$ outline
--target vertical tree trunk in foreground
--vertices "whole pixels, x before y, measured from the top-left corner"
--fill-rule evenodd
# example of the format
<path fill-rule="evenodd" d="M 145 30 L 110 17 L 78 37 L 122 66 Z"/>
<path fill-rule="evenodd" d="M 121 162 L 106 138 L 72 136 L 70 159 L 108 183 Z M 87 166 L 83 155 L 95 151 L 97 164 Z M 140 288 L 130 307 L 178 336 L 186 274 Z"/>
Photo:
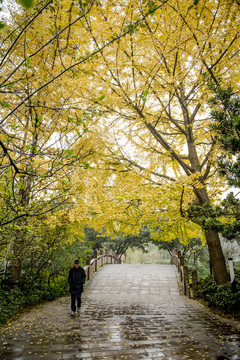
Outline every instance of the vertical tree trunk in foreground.
<path fill-rule="evenodd" d="M 215 280 L 218 285 L 221 285 L 231 280 L 228 273 L 225 260 L 218 232 L 211 230 L 205 231 L 206 240 L 208 247 L 210 262 L 211 263 L 214 277 Z M 207 192 L 206 188 L 202 188 L 200 189 L 195 189 L 195 193 L 197 196 L 200 206 L 206 203 L 210 203 Z"/>
<path fill-rule="evenodd" d="M 15 238 L 13 244 L 12 264 L 11 265 L 11 275 L 14 280 L 18 283 L 20 282 L 21 276 L 22 265 L 23 257 L 24 240 L 24 236 L 23 231 L 20 230 L 18 234 L 15 235 Z"/>
<path fill-rule="evenodd" d="M 205 231 L 206 239 L 208 247 L 209 254 L 210 260 L 212 266 L 214 278 L 217 283 L 217 284 L 221 285 L 226 283 L 226 282 L 230 281 L 229 274 L 228 275 L 226 264 L 221 245 L 220 239 L 218 233 L 212 230 L 207 230 L 209 231 Z"/>

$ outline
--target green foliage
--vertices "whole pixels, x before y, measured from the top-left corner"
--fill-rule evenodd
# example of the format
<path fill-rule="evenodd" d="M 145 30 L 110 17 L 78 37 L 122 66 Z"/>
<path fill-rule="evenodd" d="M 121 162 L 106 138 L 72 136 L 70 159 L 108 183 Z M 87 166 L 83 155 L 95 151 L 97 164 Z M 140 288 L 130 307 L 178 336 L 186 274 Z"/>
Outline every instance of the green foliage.
<path fill-rule="evenodd" d="M 221 88 L 221 80 L 219 79 L 217 84 L 210 80 L 206 76 L 206 80 L 210 89 L 214 95 L 209 101 L 212 121 L 211 128 L 214 137 L 214 141 L 218 144 L 222 152 L 218 157 L 218 169 L 221 176 L 225 176 L 229 185 L 240 188 L 240 101 L 240 97 L 230 86 L 225 89 Z M 232 239 L 240 234 L 240 200 L 235 197 L 231 192 L 219 205 L 214 207 L 208 203 L 201 206 L 193 205 L 189 207 L 188 212 L 189 218 L 195 221 L 205 230 L 213 230 L 221 233 L 225 238 Z"/>
<path fill-rule="evenodd" d="M 201 206 L 191 205 L 188 209 L 188 214 L 190 218 L 195 220 L 199 224 L 200 224 L 203 230 L 207 230 L 211 229 L 221 233 L 226 239 L 233 239 L 239 236 L 240 230 L 240 200 L 234 197 L 235 196 L 231 193 L 222 201 L 221 201 L 219 205 L 214 207 L 211 205 L 206 203 Z M 228 220 L 226 223 L 226 218 Z"/>
<path fill-rule="evenodd" d="M 137 248 L 144 251 L 146 246 L 151 243 L 151 238 L 149 229 L 145 228 L 140 230 L 138 234 L 134 235 L 127 235 L 121 234 L 113 238 L 104 235 L 105 230 L 103 229 L 101 234 L 97 231 L 92 228 L 85 228 L 85 236 L 87 241 L 91 242 L 93 248 L 98 250 L 102 248 L 111 249 L 116 253 L 120 255 L 124 254 L 129 248 Z"/>
<path fill-rule="evenodd" d="M 116 253 L 121 255 L 125 253 L 129 248 L 136 248 L 141 250 L 144 252 L 146 251 L 146 247 L 151 241 L 151 237 L 149 229 L 146 227 L 147 228 L 140 229 L 139 233 L 135 235 L 131 235 L 131 234 L 127 235 L 121 234 L 114 239 L 110 240 L 109 243 L 109 248 L 116 252 Z"/>
<path fill-rule="evenodd" d="M 4 323 L 12 317 L 15 316 L 24 305 L 25 300 L 23 295 L 19 288 L 16 287 L 7 291 L 1 290 L 0 291 L 0 323 Z"/>
<path fill-rule="evenodd" d="M 193 264 L 191 264 L 187 263 L 189 271 L 189 278 L 191 282 L 192 280 L 192 272 L 193 270 L 197 270 L 198 277 L 199 279 L 203 279 L 209 277 L 210 275 L 210 267 L 209 260 L 207 264 L 207 262 L 200 263 L 199 265 Z M 207 249 L 205 249 L 205 253 L 207 254 Z"/>
<path fill-rule="evenodd" d="M 15 285 L 12 289 L 11 287 L 5 285 L 4 289 L 0 289 L 0 324 L 3 324 L 16 315 L 25 308 L 30 306 L 34 306 L 38 304 L 42 303 L 46 301 L 51 301 L 57 298 L 68 294 L 68 289 L 67 278 L 61 278 L 56 282 L 48 283 L 46 278 L 42 278 L 35 283 L 30 292 L 26 291 L 26 289 L 21 289 Z"/>
<path fill-rule="evenodd" d="M 122 255 L 126 253 L 129 249 L 139 250 L 139 254 L 145 253 L 149 251 L 149 246 L 154 245 L 161 251 L 165 251 L 169 253 L 170 257 L 173 249 L 176 248 L 180 249 L 187 260 L 188 264 L 193 264 L 196 268 L 196 262 L 205 261 L 205 257 L 207 257 L 207 250 L 206 246 L 203 246 L 201 239 L 197 238 L 191 238 L 186 246 L 180 242 L 178 238 L 172 239 L 169 241 L 161 241 L 152 239 L 150 230 L 147 226 L 141 229 L 140 229 L 138 234 L 134 235 L 129 234 L 129 235 L 120 234 L 114 238 L 104 236 L 104 228 L 101 234 L 92 228 L 85 228 L 85 237 L 87 241 L 91 243 L 93 250 L 104 248 L 113 250 L 116 254 Z M 156 228 L 155 231 L 160 231 L 160 229 Z"/>
<path fill-rule="evenodd" d="M 200 271 L 204 268 L 202 265 L 206 265 L 209 260 L 208 259 L 208 253 L 206 245 L 203 245 L 201 239 L 199 238 L 191 238 L 186 245 L 180 242 L 178 237 L 174 238 L 176 239 L 172 239 L 169 241 L 160 241 L 152 240 L 153 243 L 158 246 L 159 249 L 164 250 L 165 250 L 171 255 L 174 248 L 180 249 L 183 256 L 184 256 L 189 267 L 193 266 L 192 267 L 192 270 L 197 268 L 198 270 L 198 266 Z"/>
<path fill-rule="evenodd" d="M 86 240 L 90 243 L 93 250 L 98 250 L 102 248 L 108 248 L 108 246 L 107 245 L 110 238 L 105 236 L 104 235 L 104 228 L 102 231 L 102 235 L 97 231 L 93 228 L 88 227 L 84 228 L 85 238 Z"/>
<path fill-rule="evenodd" d="M 24 234 L 25 238 L 24 246 L 23 250 L 25 255 L 23 259 L 20 283 L 18 285 L 11 278 L 11 252 L 7 257 L 7 272 L 1 274 L 0 281 L 0 323 L 4 323 L 27 306 L 33 306 L 56 298 L 67 294 L 69 290 L 67 280 L 69 268 L 73 265 L 74 260 L 78 258 L 83 267 L 86 263 L 86 259 L 91 255 L 92 251 L 91 243 L 83 239 L 83 235 L 79 232 L 79 224 L 76 222 L 71 224 L 68 217 L 65 214 L 54 227 L 43 221 L 43 218 L 39 219 L 34 219 L 30 222 L 25 224 Z M 3 263 L 5 256 L 5 252 L 9 245 L 9 238 L 16 236 L 22 229 L 16 230 L 15 227 L 12 231 L 6 229 L 1 232 L 0 243 L 6 242 L 6 246 L 2 246 L 3 252 L 0 248 L 0 269 L 3 269 Z"/>
<path fill-rule="evenodd" d="M 90 164 L 85 162 L 81 160 L 80 161 L 80 162 L 86 169 L 91 168 Z"/>
<path fill-rule="evenodd" d="M 211 117 L 213 121 L 211 126 L 217 141 L 220 146 L 225 152 L 219 157 L 218 162 L 220 174 L 226 177 L 230 185 L 237 187 L 240 187 L 240 118 L 240 96 L 234 92 L 231 86 L 225 89 L 221 88 L 221 86 L 210 82 L 209 88 L 214 92 L 214 96 L 209 102 L 212 110 L 211 113 Z"/>
<path fill-rule="evenodd" d="M 153 3 L 154 2 L 150 0 L 149 3 L 149 13 L 153 15 L 156 10 L 158 9 L 158 5 Z"/>
<path fill-rule="evenodd" d="M 143 100 L 141 101 L 146 102 L 148 93 L 149 91 L 147 88 L 144 92 L 143 90 L 143 92 L 139 97 Z"/>
<path fill-rule="evenodd" d="M 32 0 L 20 0 L 21 3 L 24 7 L 29 9 L 30 8 L 33 6 L 33 2 L 35 1 Z"/>
<path fill-rule="evenodd" d="M 214 281 L 212 277 L 208 277 L 200 281 L 200 287 L 199 292 L 200 296 L 204 299 L 208 306 L 220 310 L 225 313 L 240 316 L 240 291 L 236 292 L 232 292 L 231 284 L 230 282 L 223 285 L 217 285 L 215 281 Z M 238 284 L 240 279 L 240 273 L 237 274 Z"/>

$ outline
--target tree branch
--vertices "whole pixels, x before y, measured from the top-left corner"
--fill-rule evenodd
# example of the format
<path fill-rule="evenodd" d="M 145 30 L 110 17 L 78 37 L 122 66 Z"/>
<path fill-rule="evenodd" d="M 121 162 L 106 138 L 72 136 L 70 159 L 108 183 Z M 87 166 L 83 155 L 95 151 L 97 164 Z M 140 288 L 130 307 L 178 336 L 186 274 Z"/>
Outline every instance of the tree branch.
<path fill-rule="evenodd" d="M 5 222 L 6 223 L 1 224 L 1 219 L 0 222 L 0 226 L 4 226 L 13 222 L 21 218 L 26 217 L 35 217 L 43 215 L 51 211 L 64 204 L 67 200 L 66 198 L 65 200 L 64 200 L 60 203 L 53 207 L 40 213 L 33 214 L 27 213 L 26 213 L 19 215 L 12 219 Z"/>
<path fill-rule="evenodd" d="M 37 54 L 47 46 L 52 43 L 52 41 L 59 37 L 59 35 L 65 31 L 66 29 L 70 29 L 70 27 L 80 20 L 87 14 L 90 12 L 95 0 L 93 0 L 90 7 L 87 12 L 77 18 L 77 19 L 70 23 L 66 26 L 54 36 L 46 43 L 41 47 L 34 53 L 28 56 L 28 58 L 31 58 Z M 12 72 L 2 83 L 1 86 L 3 86 L 11 77 L 21 66 L 23 64 L 26 62 L 26 57 Z M 60 52 L 62 50 L 61 48 Z"/>
<path fill-rule="evenodd" d="M 50 0 L 38 13 L 34 16 L 33 17 L 23 28 L 18 35 L 10 47 L 7 51 L 2 60 L 0 63 L 0 67 L 1 67 L 4 61 L 7 57 L 9 53 L 17 42 L 18 40 L 21 36 L 27 27 L 41 14 L 43 10 L 47 8 L 47 6 L 54 0 Z"/>
<path fill-rule="evenodd" d="M 0 121 L 0 125 L 17 110 L 20 106 L 24 104 L 24 102 L 28 100 L 37 93 L 41 91 L 41 90 L 49 85 L 68 71 L 81 64 L 92 58 L 92 57 L 100 52 L 104 49 L 123 37 L 132 32 L 131 26 L 128 30 L 121 34 L 115 37 L 100 48 L 94 51 L 83 59 L 65 69 L 57 75 L 47 82 L 34 91 L 30 94 L 13 109 L 9 114 L 5 116 L 5 118 Z M 134 28 L 144 21 L 146 17 L 150 16 L 151 12 L 147 12 L 142 18 L 138 20 L 133 24 Z M 157 7 L 155 11 L 164 5 L 168 0 L 162 1 L 162 4 Z"/>
<path fill-rule="evenodd" d="M 183 161 L 182 161 L 180 157 L 163 138 L 159 133 L 153 126 L 152 124 L 145 122 L 146 125 L 155 138 L 166 150 L 170 152 L 170 156 L 176 160 L 183 169 L 188 176 L 191 174 L 192 170 L 190 166 L 188 165 Z"/>
<path fill-rule="evenodd" d="M 134 166 L 143 171 L 144 171 L 147 169 L 142 166 L 138 164 L 134 161 L 126 158 L 124 157 L 121 158 L 121 159 L 128 162 L 129 164 Z M 151 171 L 151 174 L 168 180 L 173 181 L 175 182 L 177 180 L 169 176 L 162 174 L 161 174 L 157 172 Z"/>

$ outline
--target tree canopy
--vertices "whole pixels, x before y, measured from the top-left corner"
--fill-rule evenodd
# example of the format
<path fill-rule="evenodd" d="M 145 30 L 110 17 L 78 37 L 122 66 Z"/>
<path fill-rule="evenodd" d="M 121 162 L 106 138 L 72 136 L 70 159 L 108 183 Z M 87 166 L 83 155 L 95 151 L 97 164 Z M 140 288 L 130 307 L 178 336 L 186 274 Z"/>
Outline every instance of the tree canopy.
<path fill-rule="evenodd" d="M 217 157 L 220 150 L 210 126 L 209 88 L 203 75 L 207 74 L 215 83 L 220 76 L 224 84 L 239 83 L 239 5 L 237 1 L 196 1 L 169 0 L 140 2 L 133 0 L 116 3 L 110 0 L 71 2 L 70 1 L 37 1 L 30 10 L 12 8 L 10 16 L 1 32 L 0 86 L 1 96 L 0 171 L 1 205 L 0 224 L 2 228 L 2 257 L 11 247 L 13 276 L 19 280 L 24 259 L 24 251 L 29 232 L 37 226 L 35 218 L 50 226 L 60 227 L 64 215 L 81 231 L 86 227 L 92 227 L 100 233 L 104 227 L 107 236 L 118 237 L 122 234 L 137 239 L 147 225 L 154 239 L 168 241 L 177 237 L 185 245 L 195 237 L 207 242 L 215 279 L 220 285 L 229 279 L 217 229 L 205 228 L 197 217 L 189 217 L 188 207 L 196 205 L 203 209 L 217 203 L 227 183 L 217 172 Z M 28 8 L 33 4 L 22 1 Z"/>

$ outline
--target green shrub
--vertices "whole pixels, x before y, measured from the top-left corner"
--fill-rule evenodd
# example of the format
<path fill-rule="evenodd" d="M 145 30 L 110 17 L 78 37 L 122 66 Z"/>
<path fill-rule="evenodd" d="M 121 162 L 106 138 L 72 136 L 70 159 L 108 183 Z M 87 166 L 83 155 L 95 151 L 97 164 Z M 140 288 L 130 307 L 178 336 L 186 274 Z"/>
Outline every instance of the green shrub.
<path fill-rule="evenodd" d="M 208 277 L 201 280 L 200 283 L 199 292 L 200 296 L 204 299 L 209 306 L 213 308 L 218 309 L 225 313 L 230 314 L 240 315 L 240 291 L 236 292 L 232 291 L 231 283 L 230 282 L 223 285 L 217 285 L 215 281 L 214 281 L 212 277 Z M 238 274 L 237 277 L 238 279 Z"/>
<path fill-rule="evenodd" d="M 0 324 L 4 324 L 10 319 L 12 318 L 21 311 L 28 306 L 34 306 L 38 304 L 42 303 L 46 301 L 51 301 L 59 297 L 64 296 L 68 294 L 68 286 L 67 281 L 64 277 L 60 278 L 54 283 L 47 284 L 49 283 L 43 278 L 35 282 L 30 291 L 26 286 L 25 283 L 21 290 L 19 287 L 15 286 L 11 288 L 7 285 L 4 289 L 0 289 Z"/>
<path fill-rule="evenodd" d="M 25 299 L 20 289 L 16 287 L 8 291 L 0 290 L 0 323 L 4 323 L 9 319 L 17 314 L 21 308 L 25 305 Z"/>

